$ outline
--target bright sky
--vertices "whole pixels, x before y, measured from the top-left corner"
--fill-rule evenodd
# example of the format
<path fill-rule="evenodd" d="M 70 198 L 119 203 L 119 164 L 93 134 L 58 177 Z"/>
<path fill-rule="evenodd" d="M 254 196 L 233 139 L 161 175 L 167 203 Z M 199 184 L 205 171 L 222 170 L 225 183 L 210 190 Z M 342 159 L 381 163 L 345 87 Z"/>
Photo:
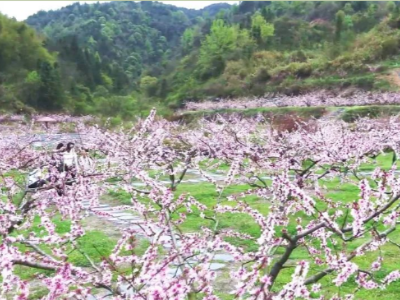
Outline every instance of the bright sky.
<path fill-rule="evenodd" d="M 14 17 L 20 21 L 24 20 L 31 15 L 41 10 L 55 10 L 71 4 L 75 2 L 88 3 L 97 1 L 0 1 L 0 12 L 10 17 Z M 237 3 L 237 1 L 159 1 L 167 4 L 171 4 L 177 6 L 196 9 L 200 9 L 211 4 L 216 3 L 224 2 Z M 98 1 L 100 2 L 107 2 L 105 1 Z"/>

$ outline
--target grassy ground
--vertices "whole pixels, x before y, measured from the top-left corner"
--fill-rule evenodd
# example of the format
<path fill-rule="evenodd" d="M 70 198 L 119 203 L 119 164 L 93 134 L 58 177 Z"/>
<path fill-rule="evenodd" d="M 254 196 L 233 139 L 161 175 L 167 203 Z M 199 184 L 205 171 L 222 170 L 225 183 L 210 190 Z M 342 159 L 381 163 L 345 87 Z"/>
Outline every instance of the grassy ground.
<path fill-rule="evenodd" d="M 85 235 L 77 240 L 78 245 L 80 250 L 85 253 L 96 262 L 100 262 L 102 258 L 108 256 L 116 243 L 115 239 L 109 237 L 99 229 L 87 231 Z M 70 231 L 71 222 L 66 220 L 62 220 L 59 215 L 51 219 L 56 226 L 56 233 L 60 234 L 64 234 Z M 70 262 L 82 267 L 89 267 L 90 265 L 89 261 L 82 254 L 77 251 L 72 251 L 69 256 Z M 44 229 L 40 227 L 40 217 L 35 217 L 34 224 L 31 229 L 39 236 L 42 236 L 41 231 Z M 21 276 L 27 279 L 32 275 L 25 270 L 33 270 L 22 266 L 16 268 L 21 270 Z M 15 231 L 15 235 L 21 234 L 25 235 L 28 232 L 20 231 Z M 21 245 L 19 249 L 25 250 L 27 246 Z M 45 245 L 42 250 L 49 252 L 49 250 Z"/>
<path fill-rule="evenodd" d="M 113 228 L 115 232 L 110 233 L 111 230 L 104 230 L 104 225 L 96 224 L 99 220 L 94 217 L 89 217 L 82 222 L 86 232 L 85 235 L 77 239 L 76 242 L 80 251 L 74 250 L 71 247 L 67 246 L 68 259 L 73 265 L 85 268 L 91 268 L 91 264 L 85 256 L 85 253 L 93 262 L 98 263 L 110 255 L 117 242 L 120 237 L 119 229 Z M 33 292 L 28 299 L 40 299 L 48 293 L 47 289 L 43 286 L 35 283 L 35 278 L 39 275 L 53 275 L 52 271 L 29 268 L 24 266 L 15 265 L 15 273 L 22 278 L 20 279 L 32 281 L 34 287 Z M 56 227 L 56 233 L 61 235 L 70 231 L 71 222 L 67 220 L 62 220 L 59 214 L 51 219 Z M 133 253 L 140 255 L 145 252 L 149 244 L 147 240 L 142 239 L 137 241 L 137 246 Z M 35 217 L 31 230 L 39 236 L 43 235 L 39 217 Z M 41 249 L 47 253 L 51 253 L 50 247 L 41 244 Z M 14 235 L 26 235 L 30 232 L 22 231 L 14 231 Z M 130 268 L 121 266 L 119 271 L 130 272 Z M 24 245 L 18 245 L 21 251 L 30 250 Z M 108 226 L 113 227 L 113 224 L 105 224 Z"/>
<path fill-rule="evenodd" d="M 395 156 L 394 158 L 392 152 L 388 153 L 385 153 L 380 155 L 369 163 L 363 163 L 359 168 L 360 171 L 370 171 L 368 172 L 375 170 L 375 168 L 379 167 L 384 170 L 388 170 L 392 167 L 393 159 L 395 159 L 397 168 L 400 169 L 400 160 Z"/>
<path fill-rule="evenodd" d="M 101 227 L 95 230 L 86 230 L 86 234 L 77 240 L 77 243 L 80 251 L 73 250 L 69 252 L 69 260 L 73 265 L 85 268 L 89 268 L 91 267 L 90 263 L 82 253 L 85 253 L 93 261 L 97 263 L 108 257 L 115 246 L 117 242 L 118 238 L 114 236 L 110 236 L 109 232 L 105 232 Z M 35 283 L 35 278 L 39 275 L 44 275 L 51 276 L 53 272 L 16 265 L 15 268 L 15 272 L 22 279 L 33 282 L 33 291 L 29 298 L 30 300 L 39 299 L 47 295 L 48 291 L 44 286 Z M 61 220 L 59 216 L 52 219 L 56 226 L 56 232 L 60 234 L 69 232 L 70 226 L 70 222 Z M 149 245 L 148 240 L 137 240 L 137 247 L 135 248 L 134 253 L 140 255 L 144 253 Z M 38 233 L 42 229 L 37 226 L 40 222 L 39 218 L 35 218 L 35 226 L 33 226 L 33 231 Z M 120 265 L 119 272 L 125 272 L 130 273 L 132 268 Z M 41 249 L 50 254 L 50 250 L 47 246 L 42 246 Z M 93 228 L 93 224 L 87 224 L 83 223 L 85 228 L 89 226 Z M 22 250 L 27 249 L 23 244 L 18 247 Z M 94 288 L 93 293 L 95 294 L 100 291 Z M 109 227 L 114 225 L 108 224 Z M 115 271 L 115 279 L 117 275 Z"/>
<path fill-rule="evenodd" d="M 374 105 L 372 106 L 360 106 L 346 107 L 344 111 L 341 116 L 342 120 L 346 122 L 353 122 L 362 117 L 367 117 L 374 118 L 398 115 L 400 112 L 400 106 L 396 105 Z"/>
<path fill-rule="evenodd" d="M 380 73 L 374 74 L 373 73 L 367 74 L 359 74 L 347 75 L 346 77 L 338 76 L 330 76 L 314 77 L 310 77 L 299 82 L 301 90 L 306 91 L 314 90 L 319 89 L 330 89 L 337 88 L 342 89 L 348 87 L 353 87 L 367 90 L 390 91 L 397 90 L 398 86 L 392 86 L 385 76 L 382 76 L 389 72 L 385 71 Z"/>

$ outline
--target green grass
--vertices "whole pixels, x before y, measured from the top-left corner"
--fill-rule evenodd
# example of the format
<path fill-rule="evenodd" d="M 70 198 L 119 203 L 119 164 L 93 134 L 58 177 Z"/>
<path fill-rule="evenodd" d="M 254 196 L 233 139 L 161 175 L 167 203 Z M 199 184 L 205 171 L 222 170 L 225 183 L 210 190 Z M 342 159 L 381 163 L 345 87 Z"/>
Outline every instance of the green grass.
<path fill-rule="evenodd" d="M 314 77 L 310 77 L 306 79 L 301 82 L 301 87 L 310 89 L 319 88 L 317 89 L 325 88 L 339 87 L 354 86 L 360 88 L 369 88 L 373 87 L 373 85 L 376 79 L 376 74 L 364 74 L 360 75 L 357 74 L 353 75 L 349 75 L 344 78 L 339 76 L 330 76 Z"/>
<path fill-rule="evenodd" d="M 38 287 L 40 288 L 37 288 L 32 291 L 31 292 L 28 299 L 31 300 L 42 299 L 46 297 L 49 291 L 47 288 L 43 287 Z"/>
<path fill-rule="evenodd" d="M 176 197 L 184 193 L 192 196 L 203 204 L 208 208 L 205 212 L 206 217 L 214 217 L 213 212 L 213 207 L 217 204 L 219 197 L 214 185 L 202 182 L 204 183 L 190 184 L 184 183 L 180 184 L 175 192 Z M 219 229 L 234 229 L 251 235 L 257 238 L 260 234 L 260 230 L 254 221 L 250 216 L 243 214 L 233 214 L 228 213 L 224 214 L 218 214 Z M 200 212 L 197 208 L 193 207 L 193 211 L 187 215 L 186 221 L 181 225 L 181 229 L 185 232 L 198 232 L 203 226 L 213 228 L 215 224 L 212 220 L 200 218 Z M 247 185 L 239 185 L 237 186 L 231 186 L 224 190 L 220 198 L 220 205 L 233 205 L 234 202 L 227 201 L 227 196 L 240 193 L 248 190 L 251 187 Z M 110 202 L 128 205 L 131 203 L 131 195 L 123 191 L 110 191 L 107 197 Z M 268 211 L 268 204 L 259 200 L 254 196 L 249 196 L 241 199 L 247 201 L 253 207 L 266 214 Z M 254 242 L 229 239 L 236 245 L 251 247 L 248 249 L 254 249 Z M 178 219 L 178 214 L 174 214 L 172 219 Z M 145 198 L 140 198 L 145 203 L 149 203 Z M 186 208 L 182 208 L 178 212 L 186 211 Z"/>
<path fill-rule="evenodd" d="M 384 170 L 388 170 L 392 167 L 393 157 L 393 152 L 388 152 L 390 153 L 384 153 L 380 155 L 374 160 L 373 160 L 369 163 L 364 163 L 360 165 L 359 170 L 362 171 L 372 171 L 379 167 Z M 400 161 L 398 161 L 396 156 L 396 164 L 397 168 L 400 168 Z"/>
<path fill-rule="evenodd" d="M 346 122 L 353 122 L 360 118 L 365 117 L 376 118 L 381 117 L 398 115 L 400 112 L 400 105 L 372 105 L 370 106 L 360 106 L 346 107 L 344 111 L 341 116 L 342 120 Z"/>
<path fill-rule="evenodd" d="M 205 215 L 209 217 L 213 217 L 212 209 L 217 203 L 219 197 L 213 185 L 208 183 L 201 183 L 196 185 L 190 184 L 183 184 L 177 187 L 176 195 L 179 195 L 183 193 L 188 193 L 203 204 L 207 206 L 209 210 L 205 212 Z M 233 229 L 250 234 L 254 236 L 259 236 L 260 232 L 252 218 L 243 214 L 227 214 L 218 214 L 219 224 L 219 229 Z M 193 213 L 188 215 L 186 222 L 184 222 L 182 227 L 184 231 L 191 232 L 199 231 L 202 226 L 212 226 L 214 225 L 213 221 L 202 219 L 198 210 L 194 208 Z M 240 185 L 238 186 L 231 186 L 224 190 L 220 198 L 220 205 L 232 205 L 235 203 L 227 201 L 227 195 L 237 194 L 246 191 L 251 188 L 247 185 Z M 254 196 L 249 196 L 242 199 L 247 201 L 251 206 L 258 209 L 264 213 L 268 213 L 268 207 L 265 202 L 264 204 Z"/>
<path fill-rule="evenodd" d="M 74 250 L 69 246 L 67 245 L 68 261 L 77 266 L 82 267 L 90 267 L 91 265 L 85 256 L 86 254 L 93 262 L 97 263 L 108 257 L 115 246 L 118 239 L 110 237 L 99 229 L 100 230 L 87 230 L 85 234 L 76 240 L 77 246 L 80 251 Z M 52 271 L 46 271 L 20 266 L 16 266 L 16 274 L 20 276 L 23 279 L 28 280 L 34 278 L 36 275 L 41 274 L 49 275 L 53 273 Z M 70 221 L 62 220 L 59 215 L 51 219 L 56 226 L 56 233 L 61 234 L 69 233 L 71 224 Z M 147 240 L 138 240 L 136 243 L 137 247 L 134 249 L 134 253 L 138 255 L 142 255 L 148 247 L 149 243 Z M 39 236 L 42 236 L 46 233 L 42 233 L 42 228 L 39 227 L 40 221 L 40 217 L 35 217 L 33 227 L 30 229 Z M 52 252 L 46 245 L 42 245 L 41 249 L 47 253 Z M 22 252 L 29 249 L 24 245 L 19 245 L 19 248 Z M 21 231 L 23 232 L 16 231 L 14 235 L 23 234 L 27 234 L 27 232 Z"/>
<path fill-rule="evenodd" d="M 108 237 L 106 234 L 98 230 L 91 231 L 87 231 L 85 235 L 76 240 L 79 250 L 89 256 L 94 262 L 100 262 L 103 257 L 107 257 L 115 246 L 117 241 Z M 30 279 L 39 274 L 44 274 L 48 275 L 52 273 L 51 271 L 46 271 L 24 267 L 25 266 L 16 266 L 16 273 L 24 279 Z M 90 267 L 90 263 L 83 254 L 76 250 L 69 251 L 69 261 L 74 264 L 81 267 Z M 59 216 L 52 219 L 52 220 L 56 226 L 56 232 L 59 234 L 69 233 L 71 224 L 70 222 L 61 220 Z M 42 228 L 38 227 L 40 221 L 39 217 L 36 217 L 32 226 L 31 231 L 35 232 L 38 236 L 43 236 Z M 42 244 L 41 249 L 47 253 L 51 253 L 50 247 Z M 19 245 L 19 249 L 22 251 L 30 250 L 24 245 Z M 16 231 L 15 234 L 27 234 L 26 232 L 22 232 Z M 68 246 L 67 248 L 72 248 Z"/>

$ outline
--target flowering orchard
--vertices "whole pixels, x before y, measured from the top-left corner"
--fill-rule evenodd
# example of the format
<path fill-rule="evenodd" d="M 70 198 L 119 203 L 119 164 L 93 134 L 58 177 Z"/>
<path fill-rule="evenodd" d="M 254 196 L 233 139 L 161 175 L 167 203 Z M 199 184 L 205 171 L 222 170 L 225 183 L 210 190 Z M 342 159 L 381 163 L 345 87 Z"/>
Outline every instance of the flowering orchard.
<path fill-rule="evenodd" d="M 328 91 L 323 90 L 306 94 L 294 96 L 280 95 L 266 95 L 263 97 L 253 97 L 236 99 L 232 100 L 228 99 L 221 99 L 217 101 L 189 102 L 185 104 L 185 110 L 191 110 L 189 111 L 200 110 L 231 109 L 245 109 L 265 107 L 309 107 L 342 106 L 369 105 L 375 105 L 400 104 L 400 97 L 398 93 L 392 92 L 381 92 L 377 93 L 371 92 L 363 92 L 359 91 L 351 95 L 336 95 Z"/>
<path fill-rule="evenodd" d="M 40 285 L 46 287 L 44 299 L 87 299 L 98 291 L 112 299 L 221 299 L 333 299 L 352 299 L 362 290 L 385 289 L 400 277 L 400 273 L 387 260 L 385 247 L 399 245 L 395 234 L 400 212 L 400 182 L 396 172 L 396 156 L 400 143 L 400 124 L 395 120 L 361 120 L 356 124 L 317 121 L 299 125 L 293 132 L 278 132 L 266 124 L 247 119 L 217 117 L 214 121 L 202 120 L 195 129 L 157 119 L 153 110 L 148 118 L 131 128 L 111 130 L 79 124 L 76 129 L 85 136 L 84 143 L 95 161 L 93 168 L 78 174 L 71 185 L 72 174 L 59 172 L 52 166 L 53 154 L 44 148 L 33 147 L 35 135 L 31 128 L 22 126 L 14 129 L 14 135 L 0 138 L 0 182 L 1 192 L 0 213 L 0 299 L 28 299 L 35 286 Z M 129 210 L 141 216 L 141 221 L 126 227 L 111 253 L 98 263 L 83 252 L 91 267 L 83 267 L 72 263 L 69 258 L 73 251 L 82 251 L 77 241 L 86 234 L 82 225 L 85 215 L 81 201 L 89 201 L 91 213 L 105 215 L 93 209 L 110 189 L 131 194 L 131 205 L 117 206 L 113 210 Z M 215 187 L 214 205 L 208 206 L 180 188 L 189 170 L 195 170 Z M 214 283 L 221 272 L 211 270 L 210 263 L 217 253 L 229 253 L 234 259 L 230 276 L 236 281 L 222 297 Z M 26 189 L 22 179 L 29 169 L 50 165 L 47 183 L 36 189 Z M 332 199 L 328 185 L 332 182 L 354 186 L 358 195 L 353 199 Z M 223 216 L 244 216 L 251 219 L 257 235 L 236 229 L 234 220 L 230 226 L 221 226 Z M 383 154 L 393 156 L 393 166 L 385 170 L 378 168 L 370 173 L 360 171 L 361 167 Z M 31 281 L 21 280 L 17 265 L 29 269 L 43 270 Z M 198 215 L 200 230 L 194 233 L 183 230 L 185 222 L 193 215 Z M 55 217 L 71 221 L 70 229 L 62 234 L 56 230 Z M 143 255 L 135 253 L 140 237 L 151 241 Z M 224 180 L 216 180 L 211 174 L 220 167 L 226 170 Z M 243 193 L 227 193 L 229 186 L 248 186 Z M 240 246 L 240 241 L 252 241 L 253 247 Z M 177 271 L 173 275 L 167 273 L 172 267 Z M 144 184 L 140 187 L 132 183 L 138 181 Z M 167 177 L 168 185 L 160 179 Z"/>

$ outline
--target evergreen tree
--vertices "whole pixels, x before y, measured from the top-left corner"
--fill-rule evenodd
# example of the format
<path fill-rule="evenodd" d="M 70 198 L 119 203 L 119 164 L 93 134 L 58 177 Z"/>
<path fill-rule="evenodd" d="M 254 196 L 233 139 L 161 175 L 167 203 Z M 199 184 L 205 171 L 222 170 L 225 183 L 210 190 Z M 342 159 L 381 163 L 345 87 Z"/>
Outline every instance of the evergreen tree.
<path fill-rule="evenodd" d="M 57 64 L 52 65 L 52 64 L 46 61 L 40 61 L 39 63 L 40 87 L 38 93 L 37 108 L 50 111 L 57 110 L 61 109 L 65 99 L 58 68 Z"/>

